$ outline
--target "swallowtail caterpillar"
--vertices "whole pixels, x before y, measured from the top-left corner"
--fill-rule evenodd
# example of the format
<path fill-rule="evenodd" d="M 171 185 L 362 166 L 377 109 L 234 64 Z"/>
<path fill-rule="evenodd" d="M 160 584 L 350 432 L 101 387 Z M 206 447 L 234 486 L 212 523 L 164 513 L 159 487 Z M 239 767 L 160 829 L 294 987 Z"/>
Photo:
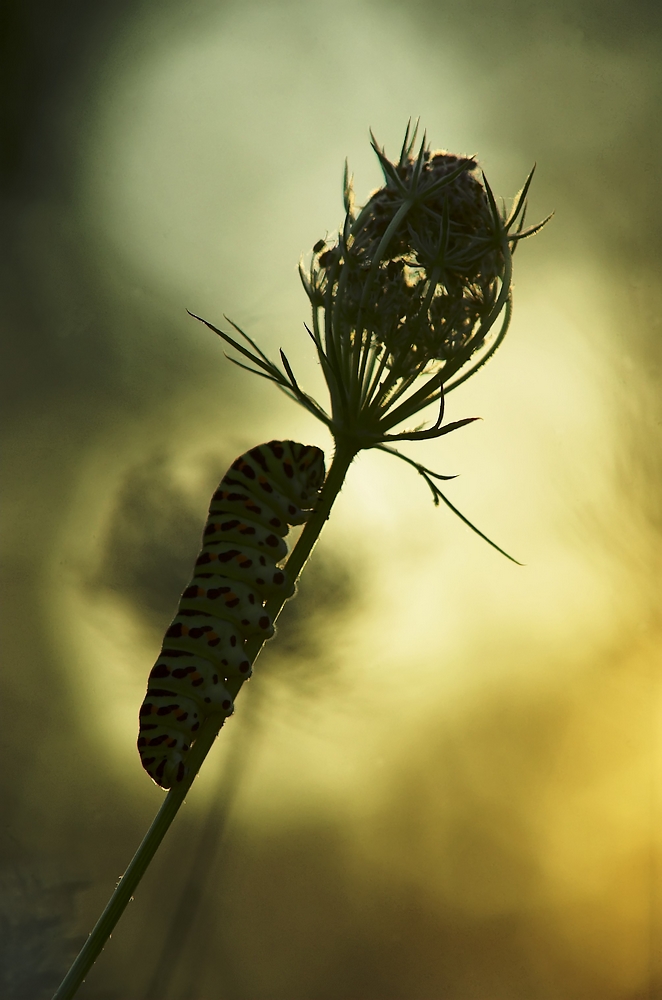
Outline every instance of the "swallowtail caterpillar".
<path fill-rule="evenodd" d="M 211 714 L 231 715 L 234 703 L 225 685 L 229 678 L 249 678 L 252 668 L 245 645 L 247 639 L 257 634 L 269 639 L 275 628 L 263 605 L 272 595 L 291 596 L 296 586 L 279 564 L 288 553 L 285 539 L 290 526 L 303 524 L 309 516 L 325 477 L 324 454 L 319 448 L 290 441 L 272 441 L 254 448 L 237 458 L 221 481 L 211 501 L 201 549 L 192 578 L 182 595 L 177 612 L 165 636 L 161 652 L 149 676 L 146 696 L 141 708 L 138 747 L 143 767 L 159 786 L 168 789 L 186 776 L 186 755 L 204 719 Z"/>

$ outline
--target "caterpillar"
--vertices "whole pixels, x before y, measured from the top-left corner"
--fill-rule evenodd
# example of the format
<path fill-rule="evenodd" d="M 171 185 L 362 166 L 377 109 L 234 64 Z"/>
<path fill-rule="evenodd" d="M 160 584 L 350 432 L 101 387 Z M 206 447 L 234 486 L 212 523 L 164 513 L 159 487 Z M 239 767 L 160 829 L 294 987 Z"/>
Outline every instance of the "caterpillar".
<path fill-rule="evenodd" d="M 149 676 L 146 696 L 140 709 L 138 747 L 143 767 L 156 783 L 167 790 L 186 775 L 185 758 L 205 717 L 215 713 L 227 718 L 233 712 L 233 700 L 226 686 L 229 679 L 248 678 L 253 670 L 244 642 L 251 636 L 272 637 L 275 628 L 264 606 L 269 597 L 279 594 L 285 599 L 293 595 L 296 586 L 279 564 L 288 552 L 284 538 L 290 527 L 307 521 L 325 476 L 324 454 L 319 448 L 290 441 L 271 441 L 247 451 L 234 461 L 213 495 L 192 579 L 183 592 L 176 615 L 166 633 L 159 656 Z"/>

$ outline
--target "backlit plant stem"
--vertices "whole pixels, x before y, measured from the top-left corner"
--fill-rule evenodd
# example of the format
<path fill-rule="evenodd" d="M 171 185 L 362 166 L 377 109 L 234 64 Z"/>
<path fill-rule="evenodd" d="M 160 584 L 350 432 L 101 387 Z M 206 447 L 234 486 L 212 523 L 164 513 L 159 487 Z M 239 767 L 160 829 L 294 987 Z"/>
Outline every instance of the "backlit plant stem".
<path fill-rule="evenodd" d="M 183 780 L 171 788 L 148 831 L 95 926 L 54 996 L 52 1000 L 71 1000 L 74 996 L 101 952 L 134 893 L 175 817 L 217 736 L 225 720 L 222 716 L 212 716 L 206 718 L 187 757 L 188 772 Z M 350 441 L 337 441 L 333 460 L 318 501 L 287 561 L 288 573 L 293 580 L 298 578 L 329 516 L 332 506 L 342 487 L 347 471 L 358 450 Z M 278 595 L 266 604 L 267 612 L 275 622 L 286 601 Z M 247 642 L 248 657 L 253 662 L 266 641 L 257 636 Z M 227 688 L 234 700 L 246 680 L 237 678 L 229 680 Z"/>
<path fill-rule="evenodd" d="M 296 582 L 331 511 L 352 460 L 361 449 L 379 449 L 405 462 L 423 477 L 437 505 L 442 501 L 471 529 L 511 561 L 516 561 L 467 519 L 440 490 L 438 483 L 451 477 L 434 472 L 392 447 L 393 442 L 435 440 L 474 421 L 473 416 L 443 424 L 445 395 L 479 370 L 503 341 L 511 316 L 512 253 L 520 241 L 537 233 L 548 220 L 524 229 L 526 200 L 534 170 L 528 176 L 509 213 L 498 207 L 486 178 L 478 176 L 476 159 L 429 149 L 424 136 L 417 154 L 414 150 L 418 126 L 408 125 L 399 158 L 391 162 L 373 137 L 372 145 L 384 172 L 384 184 L 355 216 L 351 180 L 346 169 L 344 183 L 345 220 L 335 237 L 316 242 L 309 269 L 299 270 L 312 310 L 312 329 L 308 329 L 329 391 L 330 412 L 302 389 L 283 350 L 275 364 L 249 335 L 228 319 L 235 332 L 231 335 L 191 312 L 239 355 L 230 359 L 240 367 L 272 382 L 331 430 L 337 450 L 317 503 L 286 563 L 289 577 Z M 171 790 L 97 924 L 53 1000 L 66 1000 L 73 997 L 126 907 L 184 799 L 222 725 L 223 715 L 207 715 L 187 756 L 188 772 Z M 431 427 L 397 431 L 397 427 L 434 403 L 439 403 L 438 415 Z M 276 596 L 265 603 L 267 616 L 275 622 L 286 601 Z M 259 637 L 246 639 L 247 659 L 253 663 L 265 642 Z M 226 688 L 234 700 L 244 681 L 230 677 Z"/>

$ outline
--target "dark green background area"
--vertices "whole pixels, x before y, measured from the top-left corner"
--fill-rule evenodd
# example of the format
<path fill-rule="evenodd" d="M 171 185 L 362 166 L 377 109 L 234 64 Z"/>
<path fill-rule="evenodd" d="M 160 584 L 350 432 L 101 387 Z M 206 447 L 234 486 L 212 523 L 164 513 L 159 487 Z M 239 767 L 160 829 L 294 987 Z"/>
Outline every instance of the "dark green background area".
<path fill-rule="evenodd" d="M 514 160 L 540 164 L 532 198 L 537 217 L 554 208 L 557 216 L 531 252 L 543 281 L 545 260 L 582 253 L 602 278 L 612 323 L 603 347 L 617 368 L 615 483 L 622 495 L 622 521 L 601 526 L 608 550 L 621 553 L 624 521 L 638 524 L 647 540 L 640 633 L 622 637 L 622 649 L 604 649 L 594 673 L 539 699 L 505 690 L 438 733 L 425 733 L 392 775 L 389 794 L 362 834 L 376 839 L 374 860 L 359 864 L 354 827 L 342 816 L 293 814 L 288 828 L 225 820 L 257 747 L 264 752 L 272 677 L 304 711 L 335 688 L 333 653 L 318 636 L 321 624 L 339 634 L 361 609 L 362 568 L 320 545 L 264 666 L 264 694 L 252 683 L 211 809 L 188 806 L 80 995 L 95 1000 L 494 1000 L 649 1000 L 662 997 L 656 726 L 657 659 L 628 718 L 651 726 L 650 834 L 613 875 L 614 896 L 640 879 L 642 905 L 618 956 L 591 911 L 568 919 L 594 950 L 575 947 L 557 909 L 535 905 L 541 832 L 529 808 L 561 766 L 563 739 L 580 709 L 609 735 L 612 717 L 607 695 L 625 652 L 660 635 L 659 593 L 661 496 L 662 226 L 662 13 L 659 3 L 464 2 L 408 3 L 409 44 L 452 46 L 468 80 L 481 79 L 481 103 L 474 105 L 476 140 L 511 150 Z M 205 33 L 212 7 L 205 3 L 69 3 L 6 2 L 0 17 L 2 236 L 3 643 L 0 682 L 0 994 L 8 1000 L 44 1000 L 51 994 L 141 838 L 160 801 L 154 788 L 122 781 L 89 735 L 95 726 L 70 688 L 49 593 L 58 574 L 52 556 L 79 500 L 80 471 L 94 458 L 102 471 L 137 447 L 114 482 L 116 515 L 99 546 L 97 569 L 82 581 L 88 591 L 123 601 L 156 636 L 185 582 L 203 514 L 172 475 L 172 461 L 185 445 L 179 425 L 207 421 L 230 428 L 203 470 L 210 490 L 262 414 L 245 416 L 254 392 L 223 359 L 218 345 L 192 334 L 184 309 L 197 303 L 130 262 L 83 211 L 77 195 L 85 170 L 85 150 L 78 142 L 108 85 L 110 59 L 119 42 L 138 64 L 150 39 L 166 48 Z M 335 65 L 311 27 L 310 8 L 295 2 L 278 5 L 296 46 L 324 54 L 316 77 L 301 73 L 300 89 L 342 128 L 343 108 L 333 105 Z M 513 904 L 498 911 L 437 905 L 408 871 L 418 865 L 433 880 L 443 870 L 450 900 L 499 892 Z M 401 6 L 358 2 L 338 9 L 351 32 L 353 8 L 381 24 Z M 387 53 L 394 87 L 408 89 L 395 50 Z M 488 775 L 494 798 L 478 794 L 475 772 Z M 614 723 L 613 760 L 628 734 Z M 367 136 L 373 110 L 358 87 Z M 556 405 L 565 407 L 562 380 Z"/>

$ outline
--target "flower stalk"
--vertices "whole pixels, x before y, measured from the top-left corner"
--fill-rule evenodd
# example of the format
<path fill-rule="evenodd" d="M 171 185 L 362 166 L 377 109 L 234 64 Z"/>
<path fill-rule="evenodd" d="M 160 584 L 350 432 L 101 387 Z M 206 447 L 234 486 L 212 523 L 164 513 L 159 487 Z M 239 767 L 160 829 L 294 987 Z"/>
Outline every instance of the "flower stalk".
<path fill-rule="evenodd" d="M 169 790 L 154 820 L 86 942 L 54 996 L 52 1000 L 71 1000 L 99 955 L 128 904 L 174 819 L 217 736 L 225 720 L 221 715 L 211 715 L 206 718 L 187 757 L 188 771 L 184 779 Z M 287 560 L 287 568 L 293 579 L 298 578 L 319 536 L 344 481 L 346 473 L 356 453 L 340 446 L 336 451 L 318 503 Z M 286 601 L 278 596 L 267 603 L 267 611 L 276 621 Z M 253 662 L 266 641 L 258 636 L 247 642 L 248 654 Z M 227 687 L 234 701 L 245 681 L 242 677 L 228 680 Z"/>
<path fill-rule="evenodd" d="M 286 563 L 289 578 L 296 582 L 330 513 L 353 458 L 363 449 L 377 448 L 411 465 L 425 480 L 436 504 L 443 502 L 471 529 L 509 559 L 516 561 L 472 524 L 440 490 L 437 482 L 454 478 L 436 473 L 396 450 L 392 443 L 439 438 L 475 420 L 471 417 L 443 424 L 445 395 L 480 369 L 502 343 L 510 322 L 512 307 L 512 255 L 519 241 L 539 231 L 547 220 L 525 230 L 526 198 L 533 174 L 532 169 L 509 214 L 498 208 L 486 178 L 479 179 L 475 159 L 430 151 L 424 138 L 415 154 L 416 127 L 408 126 L 398 161 L 390 162 L 373 137 L 371 142 L 382 167 L 384 182 L 359 212 L 355 210 L 352 183 L 346 167 L 344 181 L 345 222 L 335 238 L 316 242 L 308 269 L 300 265 L 300 276 L 311 306 L 311 326 L 305 328 L 314 345 L 329 392 L 328 410 L 302 389 L 284 352 L 280 351 L 280 365 L 273 363 L 248 334 L 228 320 L 241 340 L 193 314 L 240 354 L 232 362 L 272 382 L 331 430 L 336 445 L 333 462 L 314 509 Z M 221 715 L 208 715 L 187 756 L 188 773 L 170 789 L 156 817 L 81 952 L 53 998 L 71 1000 L 111 934 L 178 811 L 225 719 Z M 434 404 L 438 411 L 431 426 L 397 430 L 399 426 Z M 246 640 L 247 656 L 252 663 L 265 642 L 257 636 Z M 264 605 L 268 614 L 275 622 L 285 602 L 277 596 Z M 228 692 L 234 700 L 245 681 L 238 678 L 227 681 Z"/>

